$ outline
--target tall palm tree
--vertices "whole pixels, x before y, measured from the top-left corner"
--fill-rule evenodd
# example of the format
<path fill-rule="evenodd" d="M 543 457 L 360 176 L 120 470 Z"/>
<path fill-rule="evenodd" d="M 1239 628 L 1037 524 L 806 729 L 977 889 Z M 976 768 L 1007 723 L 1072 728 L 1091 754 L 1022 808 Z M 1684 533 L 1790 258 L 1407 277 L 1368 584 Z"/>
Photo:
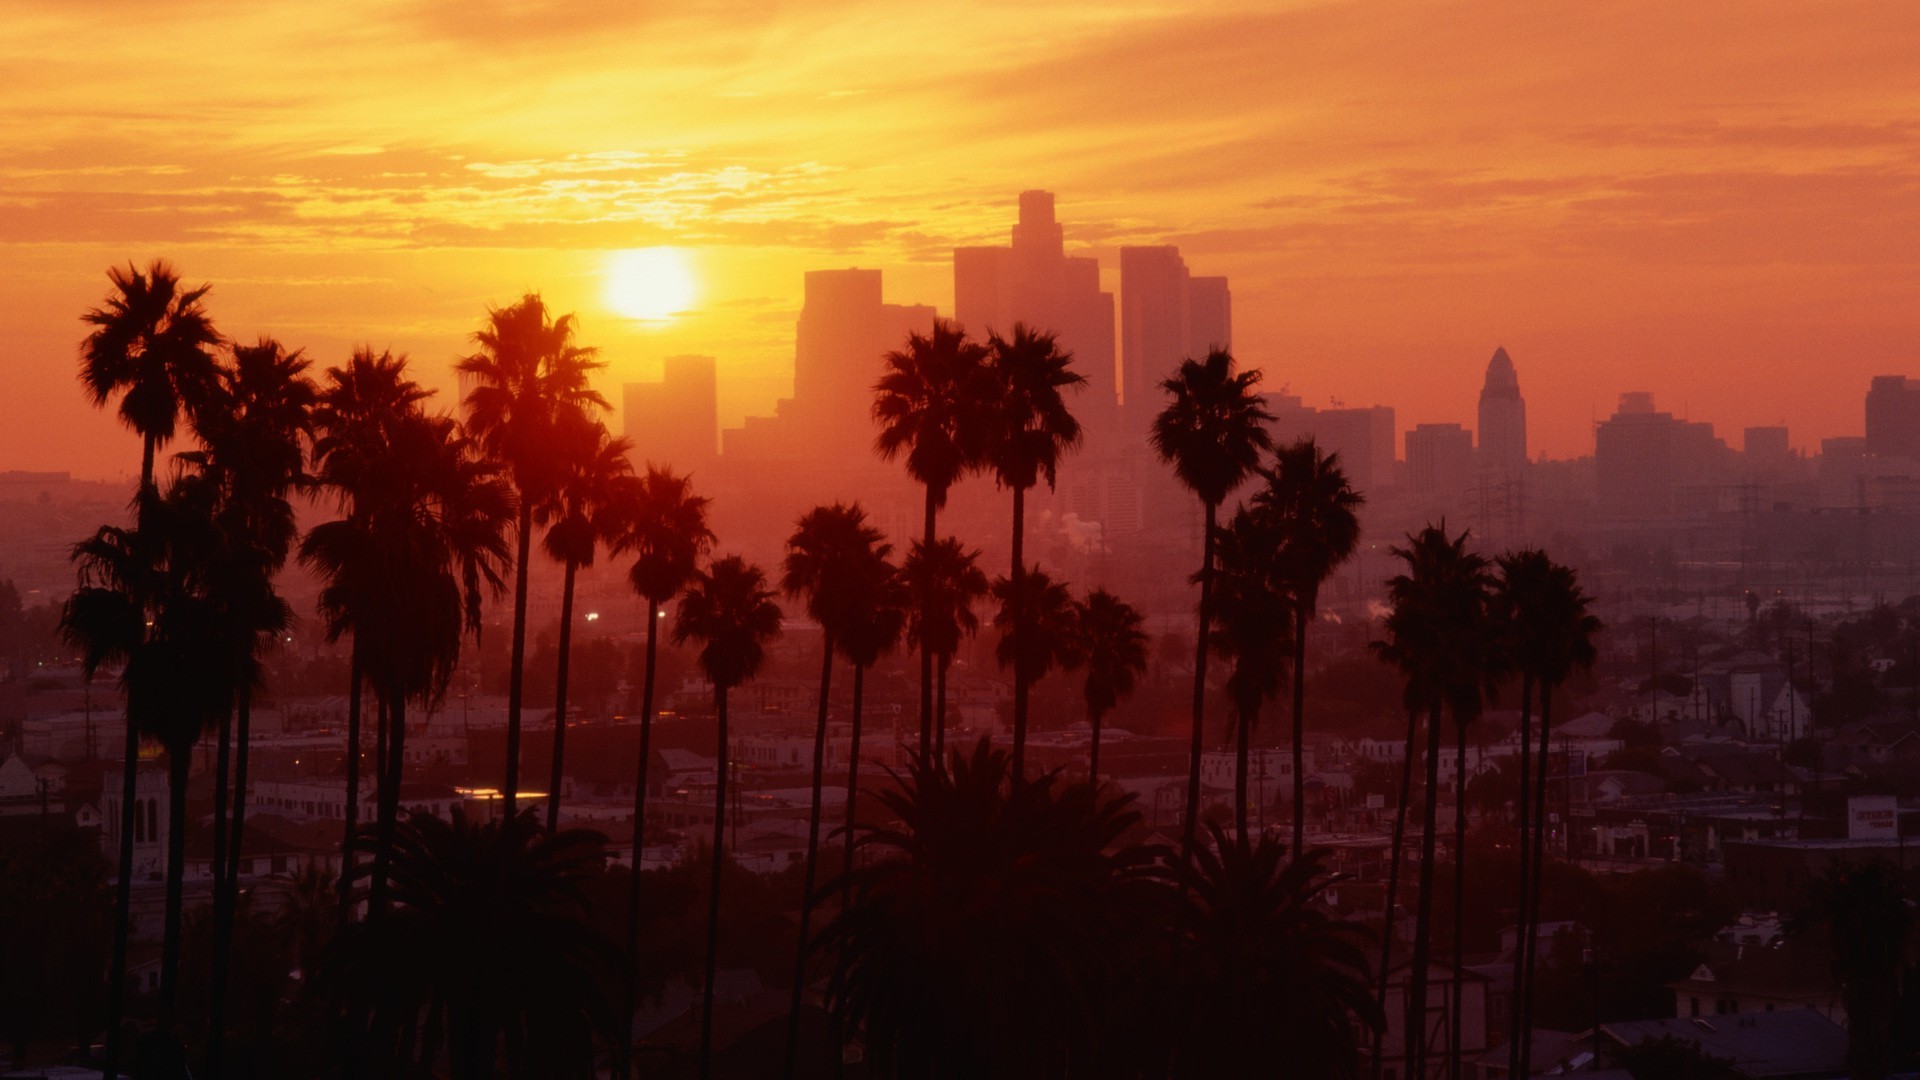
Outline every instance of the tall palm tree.
<path fill-rule="evenodd" d="M 548 832 L 557 832 L 563 779 L 573 608 L 577 571 L 593 565 L 598 547 L 618 540 L 622 525 L 620 517 L 631 508 L 633 482 L 628 440 L 611 436 L 603 424 L 576 414 L 558 427 L 564 473 L 539 516 L 552 521 L 543 542 L 548 555 L 564 565 L 551 768 L 546 816 Z"/>
<path fill-rule="evenodd" d="M 316 481 L 348 519 L 364 526 L 385 465 L 394 428 L 414 413 L 430 393 L 407 377 L 407 357 L 363 347 L 356 349 L 345 366 L 328 368 L 313 411 L 314 439 L 311 457 Z M 350 648 L 346 780 L 339 886 L 339 924 L 344 929 L 352 915 L 354 841 L 358 828 L 365 663 L 357 633 Z M 341 609 L 346 622 L 329 628 L 330 637 L 352 632 L 353 609 Z M 372 559 L 359 559 L 354 565 L 371 568 L 376 565 Z"/>
<path fill-rule="evenodd" d="M 820 689 L 812 755 L 811 794 L 803 886 L 786 1042 L 785 1073 L 791 1077 L 796 1064 L 800 1011 L 816 883 L 823 790 L 824 760 L 833 658 L 836 646 L 857 619 L 863 592 L 872 591 L 866 582 L 880 574 L 891 549 L 858 504 L 835 504 L 807 510 L 788 539 L 781 588 L 790 597 L 803 601 L 809 616 L 820 626 L 822 637 Z"/>
<path fill-rule="evenodd" d="M 854 830 L 857 807 L 865 677 L 867 670 L 900 641 L 908 621 L 911 596 L 904 575 L 882 556 L 863 583 L 852 617 L 841 638 L 841 649 L 853 668 L 854 678 L 849 743 L 843 866 L 850 868 L 855 854 Z"/>
<path fill-rule="evenodd" d="M 1249 501 L 1276 540 L 1280 575 L 1291 597 L 1294 617 L 1292 744 L 1293 810 L 1292 852 L 1304 851 L 1305 806 L 1304 721 L 1307 631 L 1316 613 L 1319 589 L 1355 551 L 1361 530 L 1356 512 L 1365 498 L 1351 487 L 1336 453 L 1322 451 L 1311 438 L 1275 449 L 1273 467 L 1260 470 L 1266 482 Z"/>
<path fill-rule="evenodd" d="M 103 407 L 119 394 L 119 415 L 143 440 L 138 509 L 153 501 L 155 450 L 172 439 L 181 413 L 195 414 L 213 388 L 215 363 L 211 349 L 221 341 L 202 303 L 210 287 L 182 289 L 177 272 L 165 261 L 155 260 L 144 273 L 131 266 L 107 270 L 114 291 L 101 306 L 85 312 L 81 321 L 93 328 L 81 346 L 81 382 L 95 406 Z M 133 822 L 139 741 L 138 729 L 130 720 L 126 725 L 115 930 L 107 1018 L 107 1080 L 117 1076 L 131 906 Z M 137 575 L 120 583 L 137 590 L 141 582 Z M 137 591 L 128 597 L 137 609 L 145 604 Z"/>
<path fill-rule="evenodd" d="M 993 594 L 1000 604 L 992 622 L 1001 635 L 995 654 L 1001 667 L 1024 673 L 1037 682 L 1057 667 L 1068 668 L 1078 660 L 1073 648 L 1074 606 L 1071 592 L 1035 565 L 1016 578 L 1004 577 L 995 580 Z M 1023 777 L 1026 731 L 1016 724 L 1011 761 L 1014 777 Z"/>
<path fill-rule="evenodd" d="M 1218 507 L 1258 464 L 1259 455 L 1272 445 L 1266 425 L 1274 419 L 1254 389 L 1261 379 L 1259 370 L 1236 371 L 1233 357 L 1223 349 L 1214 349 L 1202 360 L 1187 360 L 1161 384 L 1170 399 L 1154 421 L 1150 440 L 1161 459 L 1173 465 L 1178 480 L 1201 500 L 1204 511 L 1192 718 L 1189 777 L 1182 857 L 1189 857 L 1195 844 L 1200 798 L 1200 762 L 1203 749 L 1206 658 L 1209 650 L 1214 548 Z"/>
<path fill-rule="evenodd" d="M 566 472 L 558 430 L 574 416 L 610 406 L 588 383 L 591 372 L 605 366 L 593 348 L 576 345 L 574 316 L 551 317 L 538 294 L 529 294 L 510 306 L 490 309 L 486 327 L 472 335 L 479 351 L 458 361 L 457 370 L 476 381 L 464 402 L 468 428 L 489 457 L 506 471 L 517 494 L 514 607 L 510 649 L 505 776 L 502 789 L 505 815 L 515 816 L 518 791 L 529 563 L 535 511 L 562 484 Z"/>
<path fill-rule="evenodd" d="M 1502 557 L 1497 602 L 1513 664 L 1519 670 L 1523 685 L 1522 744 L 1527 744 L 1526 711 L 1531 691 L 1538 694 L 1540 743 L 1534 773 L 1522 786 L 1522 830 L 1523 874 L 1515 991 L 1519 1044 L 1516 1066 L 1530 1069 L 1531 1003 L 1545 852 L 1545 810 L 1553 692 L 1574 674 L 1591 668 L 1596 658 L 1594 639 L 1603 627 L 1589 609 L 1590 599 L 1580 587 L 1575 572 L 1537 550 L 1525 550 Z"/>
<path fill-rule="evenodd" d="M 1071 369 L 1072 355 L 1058 347 L 1056 335 L 1016 323 L 1010 339 L 990 332 L 988 370 L 996 396 L 990 416 L 988 457 L 999 483 L 1013 491 L 1011 577 L 1017 588 L 1024 571 L 1025 492 L 1043 479 L 1050 490 L 1055 486 L 1059 457 L 1081 441 L 1081 426 L 1064 403 L 1063 389 L 1084 387 L 1086 379 Z M 1038 677 L 1025 670 L 1016 652 L 1014 671 L 1013 725 L 1017 768 L 1027 729 L 1030 683 Z M 1015 635 L 1025 632 L 1025 626 L 1015 626 Z"/>
<path fill-rule="evenodd" d="M 925 487 L 923 543 L 930 548 L 935 544 L 936 511 L 945 505 L 950 487 L 983 462 L 990 429 L 993 390 L 986 363 L 987 347 L 971 340 L 957 323 L 936 319 L 928 334 L 911 333 L 903 348 L 884 354 L 885 370 L 876 384 L 872 415 L 880 427 L 875 450 L 887 461 L 904 454 L 907 473 Z M 920 733 L 922 747 L 930 744 L 933 721 L 934 654 L 922 645 Z M 931 596 L 921 595 L 922 624 L 932 624 Z"/>
<path fill-rule="evenodd" d="M 1214 603 L 1219 615 L 1213 638 L 1214 650 L 1234 663 L 1225 685 L 1236 713 L 1235 823 L 1238 837 L 1247 835 L 1249 799 L 1248 785 L 1251 738 L 1263 703 L 1278 694 L 1282 674 L 1292 651 L 1292 598 L 1280 587 L 1274 548 L 1267 530 L 1253 513 L 1243 507 L 1216 539 L 1217 560 Z"/>
<path fill-rule="evenodd" d="M 384 916 L 405 759 L 406 709 L 410 700 L 430 709 L 444 694 L 460 656 L 464 635 L 478 630 L 483 592 L 502 592 L 509 549 L 503 530 L 515 513 L 511 488 L 456 421 L 413 411 L 392 426 L 375 459 L 372 484 L 355 498 L 356 515 L 315 525 L 302 542 L 301 559 L 324 579 L 319 606 L 331 637 L 351 629 L 364 662 L 366 679 L 389 716 L 389 743 L 383 754 L 385 775 L 379 778 L 378 819 L 368 893 L 369 919 Z"/>
<path fill-rule="evenodd" d="M 1443 525 L 1427 527 L 1392 553 L 1406 564 L 1406 571 L 1389 581 L 1390 613 L 1386 620 L 1387 641 L 1375 643 L 1375 651 L 1405 675 L 1408 707 L 1423 709 L 1427 716 L 1425 815 L 1414 943 L 1407 999 L 1407 1075 L 1417 1080 L 1425 1075 L 1426 1048 L 1415 1033 L 1423 1032 L 1431 938 L 1433 868 L 1436 844 L 1442 709 L 1450 712 L 1457 727 L 1479 715 L 1491 671 L 1489 611 L 1494 580 L 1488 561 L 1466 549 L 1467 533 L 1450 538 Z M 1464 870 L 1456 838 L 1456 876 Z M 1458 1056 L 1457 1037 L 1450 1053 Z"/>
<path fill-rule="evenodd" d="M 1074 605 L 1073 650 L 1086 671 L 1083 695 L 1091 731 L 1089 782 L 1100 785 L 1099 764 L 1103 719 L 1121 700 L 1133 691 L 1138 677 L 1146 673 L 1148 638 L 1143 629 L 1143 615 L 1136 609 L 1104 589 L 1094 589 Z"/>
<path fill-rule="evenodd" d="M 702 998 L 700 1074 L 703 1079 L 711 1074 L 712 1018 L 718 946 L 720 880 L 725 860 L 726 791 L 730 759 L 728 692 L 755 675 L 764 662 L 766 645 L 781 632 L 782 614 L 761 570 L 734 555 L 715 560 L 707 570 L 697 573 L 678 605 L 674 630 L 675 642 L 701 641 L 698 662 L 714 690 L 716 715 L 715 793 L 705 970 Z"/>
<path fill-rule="evenodd" d="M 945 690 L 947 670 L 963 638 L 973 636 L 980 624 L 973 607 L 988 594 L 990 583 L 978 564 L 980 550 L 968 551 L 957 537 L 950 536 L 930 545 L 916 539 L 902 569 L 902 580 L 917 604 L 909 614 L 908 634 L 936 663 L 935 727 L 933 745 L 935 762 L 945 761 L 946 695 Z"/>
<path fill-rule="evenodd" d="M 615 557 L 632 554 L 635 560 L 629 570 L 629 584 L 646 603 L 646 651 L 642 690 L 640 742 L 635 774 L 632 846 L 625 943 L 627 956 L 625 1013 L 630 1019 L 638 1005 L 637 961 L 639 945 L 640 888 L 657 664 L 657 646 L 664 605 L 682 592 L 697 577 L 699 560 L 710 550 L 714 537 L 707 525 L 708 499 L 693 493 L 689 478 L 651 464 L 636 480 L 612 551 Z M 624 1039 L 619 1049 L 622 1076 L 626 1075 L 628 1049 Z"/>

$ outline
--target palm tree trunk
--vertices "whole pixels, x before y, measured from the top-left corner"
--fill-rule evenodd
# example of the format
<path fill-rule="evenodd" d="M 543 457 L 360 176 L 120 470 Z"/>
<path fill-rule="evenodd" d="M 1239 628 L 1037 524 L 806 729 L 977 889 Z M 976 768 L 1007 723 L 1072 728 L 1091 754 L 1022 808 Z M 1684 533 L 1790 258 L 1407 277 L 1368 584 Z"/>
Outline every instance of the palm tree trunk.
<path fill-rule="evenodd" d="M 1208 648 L 1215 525 L 1218 506 L 1210 502 L 1205 504 L 1205 521 L 1203 535 L 1203 558 L 1200 576 L 1200 592 L 1193 695 L 1189 777 L 1186 811 L 1183 830 L 1182 861 L 1190 861 L 1195 844 L 1200 807 L 1200 769 L 1202 752 L 1205 697 L 1205 671 Z"/>
<path fill-rule="evenodd" d="M 346 781 L 339 879 L 340 929 L 344 930 L 352 921 L 355 854 L 355 835 L 358 823 L 362 729 L 362 706 L 364 679 L 363 661 L 356 636 L 351 652 L 346 765 Z"/>
<path fill-rule="evenodd" d="M 708 921 L 705 958 L 705 976 L 702 994 L 701 1026 L 698 1075 L 703 1080 L 711 1078 L 712 1021 L 718 958 L 720 905 L 720 893 L 725 855 L 726 794 L 729 750 L 727 692 L 724 687 L 716 687 L 717 743 L 714 815 L 709 886 Z"/>
<path fill-rule="evenodd" d="M 1462 990 L 1461 974 L 1464 955 L 1463 944 L 1464 926 L 1467 820 L 1467 742 L 1465 717 L 1456 716 L 1456 752 L 1454 850 L 1454 887 L 1452 925 L 1452 968 L 1448 1062 L 1450 1080 L 1461 1080 Z"/>
<path fill-rule="evenodd" d="M 853 870 L 855 854 L 855 828 L 856 822 L 865 670 L 864 666 L 855 666 L 848 766 L 848 776 L 844 830 L 842 911 L 846 906 L 851 883 L 849 876 Z"/>
<path fill-rule="evenodd" d="M 1012 568 L 1010 578 L 1014 603 L 1013 633 L 1015 645 L 1013 671 L 1014 678 L 1012 775 L 1017 778 L 1024 776 L 1024 760 L 1028 721 L 1028 700 L 1029 692 L 1026 658 L 1027 647 L 1025 596 L 1021 586 L 1025 576 L 1023 556 L 1024 522 L 1024 488 L 1015 485 L 1013 489 L 1012 531 Z"/>
<path fill-rule="evenodd" d="M 1519 790 L 1516 809 L 1519 839 L 1519 887 L 1515 910 L 1516 935 L 1513 962 L 1508 1064 L 1508 1077 L 1525 1080 L 1520 1072 L 1521 1039 L 1530 1040 L 1530 1031 L 1523 1027 L 1522 993 L 1526 983 L 1526 942 L 1529 936 L 1528 909 L 1531 857 L 1529 834 L 1530 806 L 1532 800 L 1531 727 L 1534 685 L 1531 671 L 1524 671 L 1522 677 L 1521 717 L 1519 726 L 1520 760 Z"/>
<path fill-rule="evenodd" d="M 818 861 L 819 833 L 822 813 L 824 750 L 827 728 L 833 649 L 832 633 L 823 626 L 823 650 L 819 700 L 812 756 L 812 787 L 803 885 L 786 1037 L 783 1075 L 790 1079 L 795 1075 L 798 1050 L 799 1017 L 806 980 L 805 976 Z"/>
<path fill-rule="evenodd" d="M 1310 624 L 1311 598 L 1303 598 L 1295 612 L 1292 730 L 1292 805 L 1293 814 L 1291 856 L 1298 858 L 1304 847 L 1304 833 L 1306 813 L 1304 775 L 1304 673 L 1307 631 Z"/>
<path fill-rule="evenodd" d="M 1381 1008 L 1385 1010 L 1396 920 L 1395 915 L 1406 824 L 1411 796 L 1413 769 L 1417 748 L 1417 712 L 1409 708 L 1401 778 L 1398 793 L 1383 917 L 1380 971 L 1376 997 Z M 1383 1065 L 1381 1057 L 1384 1027 L 1374 1031 L 1371 1070 L 1372 1080 L 1381 1080 Z"/>
<path fill-rule="evenodd" d="M 643 682 L 640 745 L 635 779 L 632 854 L 627 915 L 625 1001 L 623 1035 L 617 1045 L 618 1075 L 624 1079 L 631 1075 L 632 1023 L 638 1004 L 638 964 L 641 874 L 645 838 L 644 827 L 650 757 L 650 742 L 657 664 L 657 648 L 660 614 L 657 603 L 648 598 L 646 658 Z"/>
<path fill-rule="evenodd" d="M 169 808 L 166 891 L 160 986 L 156 1028 L 164 1036 L 170 1037 L 177 991 L 180 960 L 184 875 L 186 798 L 191 760 L 191 752 L 169 750 Z"/>
<path fill-rule="evenodd" d="M 1407 1045 L 1406 1076 L 1413 1080 L 1423 1080 L 1426 1074 L 1426 996 L 1431 948 L 1433 882 L 1436 852 L 1441 710 L 1436 704 L 1429 712 L 1425 769 L 1427 787 L 1424 796 L 1423 838 L 1415 932 L 1407 1002 Z"/>
<path fill-rule="evenodd" d="M 948 668 L 951 662 L 951 655 L 942 655 L 937 662 L 937 708 L 935 734 L 935 757 L 937 762 L 944 762 L 946 754 L 945 747 L 945 740 L 947 721 L 946 694 Z"/>
<path fill-rule="evenodd" d="M 1536 974 L 1538 928 L 1540 920 L 1545 862 L 1546 806 L 1549 766 L 1551 712 L 1553 684 L 1542 679 L 1539 688 L 1539 750 L 1536 765 L 1536 787 L 1533 823 L 1531 866 L 1532 879 L 1527 904 L 1526 921 L 1530 931 L 1525 942 L 1525 986 L 1519 997 L 1527 1032 L 1531 1031 L 1532 1005 Z M 1530 1037 L 1522 1043 L 1520 1054 L 1521 1077 L 1527 1077 L 1531 1059 Z"/>
<path fill-rule="evenodd" d="M 1102 725 L 1104 717 L 1104 710 L 1094 710 L 1090 712 L 1091 741 L 1089 765 L 1089 782 L 1097 791 L 1100 786 L 1099 761 L 1101 745 Z"/>
<path fill-rule="evenodd" d="M 932 740 L 934 659 L 923 640 L 920 644 L 920 735 L 919 750 L 923 755 Z M 936 503 L 938 495 L 934 486 L 930 484 L 925 491 L 923 551 L 931 552 L 936 538 Z M 930 587 L 923 586 L 921 598 L 922 622 L 923 631 L 932 622 L 932 595 Z"/>
<path fill-rule="evenodd" d="M 227 853 L 229 787 L 233 730 L 232 711 L 222 714 L 219 726 L 213 783 L 214 809 L 213 834 L 213 879 L 212 886 L 213 932 L 209 994 L 209 1018 L 205 1059 L 208 1075 L 215 1077 L 223 1076 L 225 991 L 230 954 L 230 937 L 224 932 L 228 924 Z"/>
<path fill-rule="evenodd" d="M 1235 822 L 1236 836 L 1244 841 L 1248 834 L 1248 789 L 1250 753 L 1250 737 L 1256 706 L 1243 703 L 1236 707 Z"/>
<path fill-rule="evenodd" d="M 556 704 L 547 810 L 547 828 L 549 833 L 557 832 L 564 770 L 564 752 L 573 606 L 577 565 L 570 560 L 565 563 L 561 616 L 558 644 L 558 664 L 556 676 Z"/>
<path fill-rule="evenodd" d="M 125 728 L 115 930 L 109 980 L 104 1077 L 108 1080 L 117 1080 L 121 1045 L 121 1019 L 124 1007 L 126 964 L 129 943 L 135 824 L 137 808 L 137 776 L 139 760 L 139 733 L 131 713 L 125 715 Z"/>
<path fill-rule="evenodd" d="M 403 775 L 405 715 L 405 698 L 401 693 L 387 695 L 388 701 L 381 710 L 386 717 L 392 743 L 385 754 L 387 761 L 386 775 L 381 778 L 378 811 L 378 828 L 371 877 L 367 920 L 371 921 L 384 915 L 387 890 L 387 876 L 398 812 L 399 792 Z"/>
<path fill-rule="evenodd" d="M 237 689 L 235 741 L 232 782 L 230 837 L 223 852 L 216 852 L 213 977 L 210 993 L 210 1020 L 207 1056 L 210 1072 L 217 1077 L 224 1074 L 223 1050 L 225 1009 L 232 944 L 237 916 L 237 883 L 242 859 L 250 740 L 251 684 L 244 676 Z M 216 848 L 220 838 L 216 830 Z"/>
<path fill-rule="evenodd" d="M 521 727 L 529 569 L 532 523 L 531 507 L 522 492 L 522 504 L 519 511 L 515 579 L 514 618 L 511 636 L 505 774 L 502 792 L 504 819 L 509 820 L 516 816 L 520 757 Z"/>
<path fill-rule="evenodd" d="M 388 755 L 390 743 L 388 702 L 385 696 L 376 693 L 376 720 L 375 773 L 376 801 L 387 784 L 388 772 Z"/>

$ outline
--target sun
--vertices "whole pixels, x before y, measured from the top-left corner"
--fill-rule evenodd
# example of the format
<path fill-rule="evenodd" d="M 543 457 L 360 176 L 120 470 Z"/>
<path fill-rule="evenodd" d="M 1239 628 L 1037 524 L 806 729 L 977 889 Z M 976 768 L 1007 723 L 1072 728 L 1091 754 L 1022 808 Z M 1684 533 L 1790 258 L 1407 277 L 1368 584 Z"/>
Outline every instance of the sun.
<path fill-rule="evenodd" d="M 672 247 L 652 247 L 615 251 L 607 261 L 604 299 L 612 310 L 629 318 L 646 321 L 666 321 L 690 308 L 697 296 L 698 282 L 691 260 L 684 249 Z"/>

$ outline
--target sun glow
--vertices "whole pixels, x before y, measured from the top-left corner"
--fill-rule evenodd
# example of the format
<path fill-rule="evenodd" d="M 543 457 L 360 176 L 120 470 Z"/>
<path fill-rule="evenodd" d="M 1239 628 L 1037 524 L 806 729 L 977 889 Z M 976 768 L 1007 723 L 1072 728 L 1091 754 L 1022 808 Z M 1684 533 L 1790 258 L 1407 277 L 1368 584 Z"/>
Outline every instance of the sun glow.
<path fill-rule="evenodd" d="M 684 249 L 673 247 L 652 247 L 614 252 L 607 261 L 604 300 L 612 310 L 629 318 L 645 321 L 666 321 L 691 307 L 698 293 L 698 281 L 691 260 Z"/>

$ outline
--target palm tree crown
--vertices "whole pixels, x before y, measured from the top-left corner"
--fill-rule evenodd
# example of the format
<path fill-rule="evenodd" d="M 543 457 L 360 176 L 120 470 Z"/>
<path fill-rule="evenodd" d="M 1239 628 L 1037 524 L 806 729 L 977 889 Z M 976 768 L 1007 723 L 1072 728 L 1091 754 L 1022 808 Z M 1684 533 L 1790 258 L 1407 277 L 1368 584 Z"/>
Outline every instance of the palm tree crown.
<path fill-rule="evenodd" d="M 946 537 L 929 546 L 916 539 L 901 571 L 913 596 L 930 596 L 930 604 L 911 611 L 909 634 L 934 656 L 947 657 L 957 651 L 962 640 L 976 632 L 980 623 L 974 605 L 989 592 L 990 582 L 978 565 L 980 550 L 968 551 L 957 537 Z"/>
<path fill-rule="evenodd" d="M 1254 390 L 1262 374 L 1257 370 L 1236 371 L 1233 357 L 1224 350 L 1214 349 L 1202 360 L 1185 360 L 1175 374 L 1161 382 L 1171 400 L 1155 418 L 1150 439 L 1161 459 L 1172 464 L 1180 481 L 1207 504 L 1218 505 L 1257 466 L 1260 453 L 1272 445 L 1266 425 L 1275 420 Z"/>
<path fill-rule="evenodd" d="M 912 333 L 903 349 L 888 352 L 884 358 L 886 369 L 875 387 L 874 417 L 881 427 L 875 446 L 883 458 L 891 460 L 905 450 L 907 473 L 926 487 L 934 508 L 945 505 L 946 490 L 982 461 L 989 430 L 986 347 L 967 338 L 965 331 L 953 322 L 938 319 L 927 334 Z"/>
<path fill-rule="evenodd" d="M 101 307 L 89 310 L 81 319 L 94 328 L 81 347 L 81 381 L 96 406 L 104 406 L 116 392 L 122 393 L 119 411 L 122 420 L 141 436 L 145 445 L 142 484 L 152 484 L 153 449 L 172 440 L 181 411 L 195 417 L 216 387 L 217 371 L 211 349 L 221 341 L 202 303 L 210 288 L 182 289 L 177 272 L 165 260 L 155 260 L 144 274 L 131 265 L 107 271 L 115 291 Z"/>
<path fill-rule="evenodd" d="M 710 499 L 693 494 L 689 477 L 652 465 L 638 479 L 630 513 L 612 547 L 616 555 L 631 554 L 636 558 L 629 572 L 630 583 L 638 594 L 658 606 L 673 598 L 696 577 L 700 558 L 710 549 L 715 537 L 706 523 Z"/>
<path fill-rule="evenodd" d="M 859 615 L 883 569 L 891 549 L 880 530 L 870 525 L 865 512 L 858 504 L 836 504 L 811 509 L 802 516 L 789 540 L 781 585 L 786 594 L 804 600 L 809 616 L 821 625 L 830 643 L 837 642 Z"/>
<path fill-rule="evenodd" d="M 1026 489 L 1043 480 L 1051 487 L 1055 484 L 1060 453 L 1080 443 L 1081 426 L 1064 403 L 1062 389 L 1085 387 L 1085 377 L 1071 370 L 1072 355 L 1058 348 L 1055 334 L 1016 324 L 1011 339 L 989 334 L 989 375 L 996 393 L 990 428 L 988 456 L 1000 482 L 1011 488 Z"/>
<path fill-rule="evenodd" d="M 1136 609 L 1105 589 L 1095 589 L 1074 604 L 1073 647 L 1079 665 L 1086 669 L 1084 696 L 1089 718 L 1104 716 L 1134 689 L 1138 677 L 1146 671 L 1148 638 L 1143 629 L 1143 615 Z"/>
<path fill-rule="evenodd" d="M 537 501 L 559 483 L 564 474 L 564 460 L 559 452 L 557 428 L 569 414 L 608 409 L 607 401 L 587 384 L 590 373 L 606 365 L 595 358 L 597 350 L 574 343 L 576 323 L 572 314 L 553 319 L 538 294 L 529 294 L 514 304 L 490 310 L 487 326 L 472 336 L 480 351 L 458 361 L 457 370 L 477 379 L 463 403 L 468 412 L 467 426 L 487 455 L 506 466 L 522 498 Z"/>
<path fill-rule="evenodd" d="M 1280 575 L 1308 618 L 1313 615 L 1320 584 L 1355 551 L 1361 531 L 1356 511 L 1366 500 L 1352 489 L 1335 453 L 1323 452 L 1311 438 L 1274 449 L 1272 467 L 1258 470 L 1266 483 L 1251 497 L 1250 506 L 1271 534 L 1278 552 Z"/>
<path fill-rule="evenodd" d="M 1074 605 L 1070 590 L 1034 565 L 1017 579 L 1001 578 L 994 582 L 993 595 L 1001 603 L 992 623 L 1002 635 L 995 654 L 1002 667 L 1012 668 L 1018 661 L 1030 679 L 1037 681 L 1059 667 L 1069 667 L 1079 660 L 1074 647 Z"/>
<path fill-rule="evenodd" d="M 696 640 L 702 643 L 698 658 L 702 671 L 717 690 L 730 690 L 755 675 L 764 662 L 766 645 L 781 632 L 782 614 L 761 570 L 735 555 L 716 559 L 706 571 L 697 571 L 689 588 L 679 601 L 673 637 L 677 645 Z"/>

